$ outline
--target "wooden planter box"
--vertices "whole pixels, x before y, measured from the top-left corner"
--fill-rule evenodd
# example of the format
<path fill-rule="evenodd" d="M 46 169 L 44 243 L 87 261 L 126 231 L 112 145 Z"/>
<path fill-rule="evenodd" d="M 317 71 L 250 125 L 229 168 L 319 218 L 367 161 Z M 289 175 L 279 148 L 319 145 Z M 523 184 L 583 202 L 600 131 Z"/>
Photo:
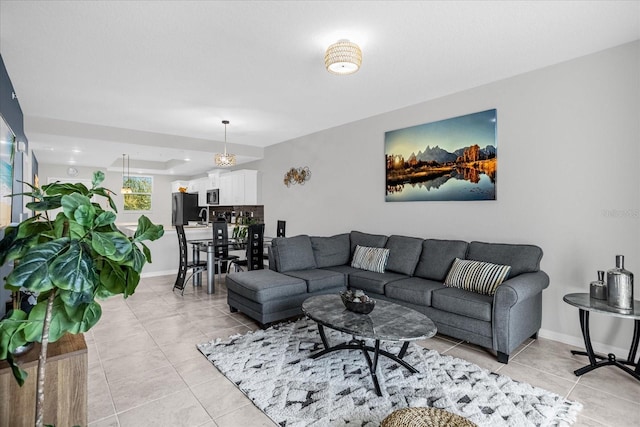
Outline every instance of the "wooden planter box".
<path fill-rule="evenodd" d="M 45 385 L 45 408 L 44 423 L 61 427 L 74 426 L 87 426 L 87 410 L 88 364 L 86 343 L 82 334 L 75 335 L 67 334 L 56 342 L 48 344 Z M 22 367 L 29 375 L 21 388 L 17 383 L 6 360 L 0 362 L 0 427 L 11 427 L 34 426 L 35 414 L 37 371 L 40 343 L 36 344 L 29 352 L 21 357 Z"/>

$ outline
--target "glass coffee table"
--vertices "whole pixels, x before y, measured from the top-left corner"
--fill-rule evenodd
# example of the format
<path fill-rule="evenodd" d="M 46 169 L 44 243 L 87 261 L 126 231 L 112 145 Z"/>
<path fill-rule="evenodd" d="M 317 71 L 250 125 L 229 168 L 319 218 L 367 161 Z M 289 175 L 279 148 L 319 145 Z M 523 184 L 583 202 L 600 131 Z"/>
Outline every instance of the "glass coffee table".
<path fill-rule="evenodd" d="M 426 316 L 412 309 L 393 303 L 382 300 L 377 300 L 374 310 L 368 314 L 360 314 L 347 310 L 343 304 L 338 294 L 313 296 L 305 300 L 302 305 L 302 310 L 305 315 L 317 323 L 320 336 L 325 349 L 311 356 L 314 360 L 334 351 L 355 349 L 362 351 L 367 362 L 377 395 L 382 396 L 380 385 L 376 373 L 379 356 L 384 356 L 394 361 L 413 373 L 419 372 L 403 359 L 410 341 L 432 338 L 438 332 L 435 324 Z M 352 335 L 352 340 L 334 346 L 330 346 L 323 327 L 326 327 Z M 397 356 L 380 348 L 380 341 L 404 342 Z M 366 344 L 365 339 L 372 339 L 375 343 L 373 347 Z M 373 352 L 373 358 L 368 352 Z"/>

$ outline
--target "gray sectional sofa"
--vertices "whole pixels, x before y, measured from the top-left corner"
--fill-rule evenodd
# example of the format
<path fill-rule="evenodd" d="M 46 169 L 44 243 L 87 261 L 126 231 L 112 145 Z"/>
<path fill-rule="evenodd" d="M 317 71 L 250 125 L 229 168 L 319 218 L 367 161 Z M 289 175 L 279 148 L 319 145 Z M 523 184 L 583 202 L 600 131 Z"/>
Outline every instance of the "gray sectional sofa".
<path fill-rule="evenodd" d="M 330 237 L 300 236 L 273 239 L 269 252 L 269 269 L 227 274 L 228 303 L 232 312 L 239 310 L 264 325 L 301 314 L 301 304 L 308 297 L 319 294 L 336 293 L 347 288 L 361 289 L 373 298 L 391 301 L 422 312 L 434 321 L 440 333 L 494 350 L 500 362 L 507 363 L 510 353 L 529 337 L 535 337 L 541 325 L 542 291 L 549 285 L 549 277 L 539 268 L 543 250 L 533 245 L 506 244 L 429 239 L 393 235 L 389 236 L 354 231 Z M 508 276 L 497 288 L 494 295 L 487 295 L 456 287 L 445 286 L 444 281 L 456 258 L 510 266 Z M 357 246 L 389 249 L 385 272 L 377 272 L 351 267 L 352 257 Z"/>

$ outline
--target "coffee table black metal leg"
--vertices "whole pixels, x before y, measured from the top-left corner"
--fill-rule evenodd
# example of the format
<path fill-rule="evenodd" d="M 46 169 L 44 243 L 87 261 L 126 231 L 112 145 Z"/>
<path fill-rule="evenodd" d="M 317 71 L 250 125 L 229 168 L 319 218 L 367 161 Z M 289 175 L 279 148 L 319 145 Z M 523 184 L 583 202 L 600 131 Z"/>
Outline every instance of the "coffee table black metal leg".
<path fill-rule="evenodd" d="M 382 396 L 382 394 L 378 379 L 377 378 L 377 366 L 378 360 L 379 340 L 376 340 L 375 346 L 374 357 L 373 362 L 370 356 L 366 346 L 363 341 L 360 342 L 362 351 L 369 367 L 370 372 L 375 389 L 378 396 Z"/>
<path fill-rule="evenodd" d="M 323 326 L 321 324 L 317 324 L 320 336 L 323 344 L 325 348 L 325 350 L 329 349 L 329 346 L 328 341 L 325 334 Z"/>
<path fill-rule="evenodd" d="M 406 353 L 407 350 L 409 345 L 409 341 L 405 341 L 397 357 L 400 359 L 402 359 Z"/>

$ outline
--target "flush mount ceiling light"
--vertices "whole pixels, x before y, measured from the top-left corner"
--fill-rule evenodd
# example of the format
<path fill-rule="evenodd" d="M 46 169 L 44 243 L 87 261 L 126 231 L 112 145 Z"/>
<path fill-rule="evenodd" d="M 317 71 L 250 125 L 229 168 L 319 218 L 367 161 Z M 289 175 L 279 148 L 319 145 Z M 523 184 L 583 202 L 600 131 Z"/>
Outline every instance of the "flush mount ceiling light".
<path fill-rule="evenodd" d="M 342 39 L 328 47 L 324 57 L 326 69 L 332 74 L 345 75 L 352 74 L 359 70 L 362 60 L 362 51 L 358 45 L 345 39 Z"/>
<path fill-rule="evenodd" d="M 225 135 L 224 154 L 219 154 L 221 153 L 215 155 L 215 162 L 216 166 L 223 167 L 227 167 L 236 165 L 236 156 L 233 154 L 228 154 L 226 148 L 227 138 L 227 134 L 226 130 L 229 123 L 228 119 L 221 122 L 225 125 Z"/>

